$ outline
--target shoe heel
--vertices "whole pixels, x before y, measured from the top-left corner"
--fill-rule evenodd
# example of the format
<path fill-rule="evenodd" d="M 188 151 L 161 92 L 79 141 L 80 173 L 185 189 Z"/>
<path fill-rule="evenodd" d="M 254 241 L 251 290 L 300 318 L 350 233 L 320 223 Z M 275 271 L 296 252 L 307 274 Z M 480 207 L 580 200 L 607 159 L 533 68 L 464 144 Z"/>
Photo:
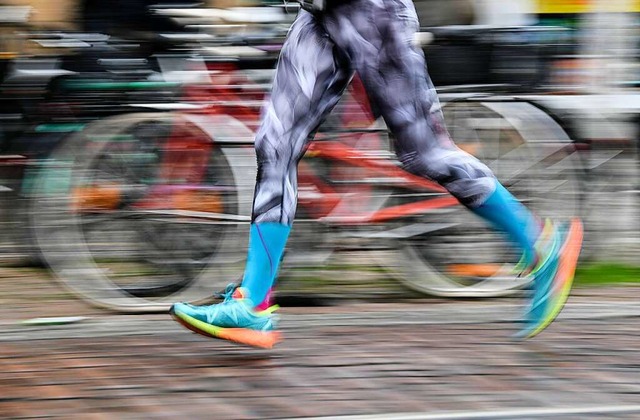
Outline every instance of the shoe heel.
<path fill-rule="evenodd" d="M 230 341 L 255 347 L 269 349 L 273 348 L 275 344 L 282 341 L 281 333 L 277 331 L 267 331 L 269 332 L 258 331 L 241 328 L 225 328 L 219 330 L 216 335 L 216 337 Z"/>
<path fill-rule="evenodd" d="M 560 262 L 558 272 L 555 276 L 560 280 L 557 285 L 559 298 L 558 307 L 553 311 L 559 313 L 567 299 L 571 289 L 580 252 L 582 247 L 583 237 L 583 225 L 579 219 L 573 219 L 571 223 L 568 239 L 563 248 L 562 256 Z"/>

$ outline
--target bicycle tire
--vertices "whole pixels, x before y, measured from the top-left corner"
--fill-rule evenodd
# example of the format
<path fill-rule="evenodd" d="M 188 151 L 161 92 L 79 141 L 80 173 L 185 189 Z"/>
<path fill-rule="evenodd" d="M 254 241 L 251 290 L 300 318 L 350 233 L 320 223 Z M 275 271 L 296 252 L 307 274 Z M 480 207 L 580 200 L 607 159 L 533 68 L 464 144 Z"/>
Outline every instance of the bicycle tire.
<path fill-rule="evenodd" d="M 581 188 L 578 163 L 571 140 L 554 120 L 534 105 L 521 101 L 474 99 L 444 103 L 444 114 L 451 136 L 461 148 L 466 149 L 488 165 L 511 192 L 543 218 L 564 219 L 580 214 Z M 491 297 L 515 294 L 529 283 L 529 278 L 519 276 L 513 269 L 520 256 L 515 254 L 505 238 L 488 227 L 485 222 L 461 206 L 427 214 L 413 221 L 435 228 L 426 233 L 401 240 L 399 244 L 400 258 L 397 264 L 392 264 L 392 271 L 400 282 L 412 289 L 425 294 L 446 297 Z M 509 148 L 501 148 L 500 141 L 505 138 L 512 143 Z M 496 135 L 498 148 L 490 152 L 491 142 L 495 143 Z"/>
<path fill-rule="evenodd" d="M 135 113 L 108 118 L 90 124 L 82 131 L 72 136 L 43 164 L 35 181 L 35 192 L 31 206 L 31 219 L 37 243 L 48 265 L 62 284 L 84 299 L 98 306 L 125 312 L 146 312 L 165 311 L 174 301 L 192 301 L 208 295 L 236 279 L 239 274 L 239 260 L 246 245 L 251 198 L 255 176 L 255 159 L 252 153 L 242 148 L 226 147 L 215 144 L 211 128 L 217 121 L 209 119 L 210 126 L 203 128 L 195 118 L 168 113 Z M 155 123 L 183 127 L 213 145 L 216 154 L 218 175 L 224 178 L 228 197 L 219 200 L 229 202 L 230 221 L 223 223 L 210 222 L 210 230 L 218 232 L 214 249 L 203 244 L 180 250 L 162 248 L 163 237 L 141 239 L 146 249 L 140 250 L 140 243 L 126 244 L 124 239 L 115 240 L 104 236 L 111 233 L 122 238 L 126 235 L 140 235 L 141 225 L 157 225 L 159 233 L 169 230 L 168 223 L 200 223 L 197 229 L 189 228 L 185 241 L 191 240 L 190 235 L 204 227 L 201 219 L 186 217 L 181 212 L 178 220 L 170 219 L 164 213 L 138 216 L 119 231 L 114 221 L 101 233 L 88 235 L 86 217 L 71 209 L 74 189 L 96 172 L 95 166 L 105 155 L 105 151 L 126 136 L 132 137 L 126 130 L 141 124 Z M 191 276 L 176 268 L 175 264 L 194 264 Z M 199 252 L 197 262 L 183 259 L 189 252 Z M 156 270 L 152 274 L 136 271 L 147 265 Z M 148 283 L 135 286 L 136 275 Z M 141 138 L 126 141 L 141 143 Z M 99 243 L 98 238 L 104 238 L 105 245 Z M 123 213 L 123 209 L 116 209 L 114 213 Z M 127 270 L 133 270 L 127 279 Z M 179 240 L 174 236 L 170 242 Z"/>

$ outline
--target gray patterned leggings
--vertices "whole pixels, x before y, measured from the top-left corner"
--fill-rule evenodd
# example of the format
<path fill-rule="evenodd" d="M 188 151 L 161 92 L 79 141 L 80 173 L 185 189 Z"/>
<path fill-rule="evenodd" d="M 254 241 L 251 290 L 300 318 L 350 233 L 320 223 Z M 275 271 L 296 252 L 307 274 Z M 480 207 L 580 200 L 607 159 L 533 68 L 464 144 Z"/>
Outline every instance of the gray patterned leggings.
<path fill-rule="evenodd" d="M 427 73 L 422 51 L 414 46 L 413 37 L 419 26 L 417 16 L 411 0 L 353 0 L 333 7 L 318 15 L 301 10 L 290 30 L 278 63 L 270 97 L 262 112 L 262 121 L 255 143 L 258 165 L 258 175 L 253 204 L 253 221 L 291 224 L 295 215 L 297 200 L 297 165 L 313 133 L 336 104 L 355 71 L 359 74 L 371 100 L 375 103 L 396 140 L 395 149 L 405 169 L 412 173 L 437 181 L 463 204 L 472 208 L 482 204 L 495 188 L 494 176 L 486 166 L 454 145 L 446 129 L 436 92 Z"/>

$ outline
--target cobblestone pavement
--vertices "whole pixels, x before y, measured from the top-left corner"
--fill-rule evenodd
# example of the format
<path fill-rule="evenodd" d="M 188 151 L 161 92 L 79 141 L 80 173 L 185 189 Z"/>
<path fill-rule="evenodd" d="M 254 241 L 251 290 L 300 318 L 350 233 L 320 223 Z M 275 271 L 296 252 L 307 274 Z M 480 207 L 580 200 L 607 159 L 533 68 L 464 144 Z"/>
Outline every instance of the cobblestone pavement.
<path fill-rule="evenodd" d="M 365 415 L 385 415 L 378 419 L 541 418 L 639 418 L 640 410 L 640 332 L 638 328 L 640 287 L 578 289 L 560 319 L 538 338 L 523 344 L 510 339 L 519 308 L 516 300 L 446 301 L 438 299 L 376 304 L 344 301 L 338 307 L 286 308 L 282 310 L 282 325 L 286 340 L 273 351 L 249 349 L 191 334 L 164 315 L 118 315 L 96 310 L 43 286 L 33 295 L 8 294 L 2 300 L 0 332 L 0 418 L 172 418 L 249 419 Z M 87 315 L 85 322 L 56 326 L 28 326 L 15 322 L 31 316 Z M 28 275 L 22 285 L 38 283 Z"/>

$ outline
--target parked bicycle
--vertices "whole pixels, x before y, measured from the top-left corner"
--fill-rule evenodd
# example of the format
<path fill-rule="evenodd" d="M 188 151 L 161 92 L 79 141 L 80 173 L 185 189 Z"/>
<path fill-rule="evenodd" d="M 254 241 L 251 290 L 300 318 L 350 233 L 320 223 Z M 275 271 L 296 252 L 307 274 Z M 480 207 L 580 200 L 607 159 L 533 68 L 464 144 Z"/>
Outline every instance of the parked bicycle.
<path fill-rule="evenodd" d="M 34 202 L 33 220 L 39 245 L 52 269 L 74 290 L 96 302 L 120 310 L 162 309 L 175 298 L 192 299 L 239 277 L 246 244 L 238 240 L 248 226 L 255 170 L 251 131 L 232 115 L 164 114 L 129 114 L 100 121 L 75 134 L 55 153 L 38 178 L 38 197 Z M 327 229 L 341 231 L 343 236 L 382 243 L 400 251 L 401 265 L 395 260 L 381 261 L 406 284 L 419 291 L 446 296 L 495 296 L 519 290 L 526 282 L 511 270 L 520 256 L 510 254 L 504 241 L 467 213 L 437 184 L 419 179 L 401 169 L 390 151 L 392 146 L 385 129 L 376 122 L 370 126 L 318 134 L 301 163 L 299 173 L 299 211 L 293 243 L 302 254 L 287 256 L 284 263 L 320 263 L 330 255 L 333 244 L 323 240 Z M 489 164 L 499 178 L 520 198 L 541 214 L 565 218 L 579 210 L 580 190 L 573 144 L 549 116 L 528 102 L 487 97 L 458 99 L 445 105 L 445 115 L 452 135 L 459 145 Z M 367 142 L 377 144 L 372 150 L 363 147 Z"/>
<path fill-rule="evenodd" d="M 271 72 L 265 69 L 277 54 L 278 42 L 262 40 L 255 45 L 203 45 L 199 36 L 182 35 L 181 42 L 191 46 L 197 37 L 200 55 L 158 57 L 158 68 L 146 74 L 143 80 L 116 80 L 101 73 L 58 78 L 56 85 L 65 98 L 93 98 L 101 110 L 104 97 L 113 99 L 120 105 L 113 116 L 82 119 L 76 130 L 68 130 L 49 156 L 33 167 L 27 180 L 32 230 L 40 252 L 57 277 L 79 295 L 99 305 L 123 311 L 165 310 L 170 302 L 195 299 L 239 277 L 246 245 L 237 239 L 246 237 L 256 172 L 252 141 L 262 98 L 268 87 Z M 356 82 L 319 132 L 299 167 L 299 209 L 291 244 L 296 253 L 286 257 L 284 267 L 325 264 L 337 243 L 324 240 L 329 229 L 362 246 L 373 244 L 395 251 L 395 256 L 378 262 L 401 281 L 418 291 L 445 296 L 498 296 L 519 290 L 528 281 L 515 275 L 513 267 L 520 257 L 509 253 L 507 245 L 464 209 L 438 185 L 402 171 L 393 154 L 393 140 Z M 502 86 L 457 87 L 441 93 L 447 125 L 457 145 L 486 162 L 506 186 L 539 214 L 560 219 L 576 214 L 580 208 L 580 167 L 572 141 L 552 118 L 531 102 L 501 92 Z M 182 100 L 162 99 L 158 92 L 182 92 Z M 124 64 L 116 59 L 102 64 Z"/>

